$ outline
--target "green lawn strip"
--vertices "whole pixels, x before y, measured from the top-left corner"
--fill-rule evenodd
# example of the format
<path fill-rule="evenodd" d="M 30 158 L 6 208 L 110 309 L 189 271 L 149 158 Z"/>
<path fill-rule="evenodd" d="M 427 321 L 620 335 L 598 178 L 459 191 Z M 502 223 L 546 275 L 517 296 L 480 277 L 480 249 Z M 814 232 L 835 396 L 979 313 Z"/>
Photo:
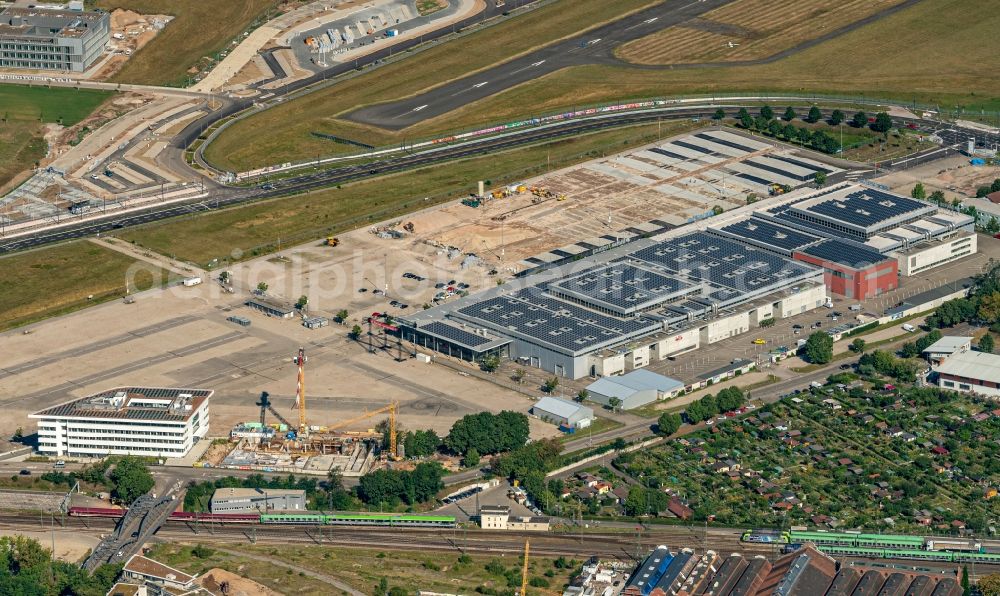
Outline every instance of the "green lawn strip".
<path fill-rule="evenodd" d="M 73 311 L 124 296 L 126 280 L 131 267 L 137 267 L 135 275 L 129 277 L 130 292 L 141 291 L 166 283 L 171 277 L 162 270 L 138 261 L 125 255 L 85 241 L 77 241 L 51 247 L 15 254 L 0 258 L 0 331 Z"/>
<path fill-rule="evenodd" d="M 223 262 L 264 255 L 276 251 L 278 239 L 287 246 L 366 225 L 453 199 L 469 192 L 475 180 L 491 180 L 494 185 L 522 180 L 546 172 L 546 162 L 553 169 L 655 141 L 660 133 L 667 135 L 690 129 L 695 124 L 685 121 L 663 125 L 662 131 L 655 125 L 644 125 L 600 132 L 450 163 L 445 167 L 438 165 L 306 194 L 288 197 L 203 215 L 167 221 L 124 231 L 121 238 L 165 255 L 200 264 L 214 265 L 213 258 Z"/>
<path fill-rule="evenodd" d="M 584 438 L 588 436 L 622 427 L 624 424 L 618 421 L 607 418 L 596 416 L 590 426 L 583 429 L 579 429 L 573 433 L 564 433 L 557 438 L 562 443 Z"/>

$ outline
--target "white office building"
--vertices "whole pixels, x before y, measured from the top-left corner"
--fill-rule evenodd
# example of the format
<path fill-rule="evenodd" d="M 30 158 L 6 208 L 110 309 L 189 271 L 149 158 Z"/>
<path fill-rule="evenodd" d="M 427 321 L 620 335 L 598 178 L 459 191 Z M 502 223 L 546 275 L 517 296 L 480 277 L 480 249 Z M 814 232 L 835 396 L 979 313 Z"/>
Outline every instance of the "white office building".
<path fill-rule="evenodd" d="M 195 442 L 206 436 L 209 426 L 209 400 L 214 391 L 197 389 L 124 387 L 111 389 L 91 396 L 70 401 L 33 414 L 28 417 L 38 421 L 38 451 L 43 455 L 58 457 L 101 457 L 109 455 L 132 455 L 158 457 L 181 457 L 188 453 Z"/>

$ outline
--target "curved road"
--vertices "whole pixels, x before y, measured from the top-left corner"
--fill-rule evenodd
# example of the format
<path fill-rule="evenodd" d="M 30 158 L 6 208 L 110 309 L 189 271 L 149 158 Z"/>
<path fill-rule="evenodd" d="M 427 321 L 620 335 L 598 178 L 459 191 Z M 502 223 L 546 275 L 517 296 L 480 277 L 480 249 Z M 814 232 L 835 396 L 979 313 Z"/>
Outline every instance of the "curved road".
<path fill-rule="evenodd" d="M 694 0 L 682 5 L 667 2 L 639 12 L 589 32 L 543 48 L 481 72 L 458 79 L 420 94 L 397 101 L 364 107 L 347 114 L 346 119 L 391 130 L 399 130 L 444 114 L 471 103 L 570 66 L 606 64 L 651 70 L 690 68 L 747 66 L 774 62 L 879 20 L 915 4 L 922 0 L 908 0 L 845 26 L 763 59 L 732 62 L 692 63 L 665 65 L 640 65 L 621 60 L 614 55 L 615 48 L 624 43 L 690 20 L 728 3 L 733 0 Z"/>

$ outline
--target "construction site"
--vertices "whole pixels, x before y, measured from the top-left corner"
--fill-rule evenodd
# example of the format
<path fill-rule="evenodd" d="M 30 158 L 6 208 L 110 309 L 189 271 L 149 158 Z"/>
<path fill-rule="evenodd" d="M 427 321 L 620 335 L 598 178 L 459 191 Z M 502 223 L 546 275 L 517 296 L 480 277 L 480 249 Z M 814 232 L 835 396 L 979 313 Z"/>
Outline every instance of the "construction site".
<path fill-rule="evenodd" d="M 326 475 L 331 469 L 338 468 L 343 476 L 356 477 L 365 474 L 379 464 L 402 459 L 401 446 L 397 444 L 397 411 L 399 404 L 394 401 L 385 406 L 330 425 L 309 424 L 307 417 L 305 386 L 305 366 L 307 359 L 304 348 L 300 348 L 292 362 L 298 367 L 298 372 L 294 407 L 298 417 L 297 424 L 290 421 L 274 407 L 268 392 L 262 392 L 255 405 L 259 407 L 259 420 L 238 423 L 229 434 L 230 442 L 222 448 L 207 452 L 195 466 L 273 472 L 308 473 Z M 376 417 L 387 416 L 385 432 L 376 428 Z"/>

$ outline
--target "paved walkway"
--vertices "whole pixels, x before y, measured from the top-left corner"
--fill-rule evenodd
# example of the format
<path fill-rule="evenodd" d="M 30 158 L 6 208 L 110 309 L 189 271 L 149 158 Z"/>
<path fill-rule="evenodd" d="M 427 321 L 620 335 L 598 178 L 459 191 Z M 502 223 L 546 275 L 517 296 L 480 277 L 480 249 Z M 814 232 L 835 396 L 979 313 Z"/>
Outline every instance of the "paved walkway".
<path fill-rule="evenodd" d="M 113 238 L 88 238 L 90 242 L 139 260 L 178 274 L 185 277 L 202 276 L 203 281 L 208 281 L 205 271 L 190 264 L 177 261 L 145 249 L 138 248 L 127 242 Z"/>

